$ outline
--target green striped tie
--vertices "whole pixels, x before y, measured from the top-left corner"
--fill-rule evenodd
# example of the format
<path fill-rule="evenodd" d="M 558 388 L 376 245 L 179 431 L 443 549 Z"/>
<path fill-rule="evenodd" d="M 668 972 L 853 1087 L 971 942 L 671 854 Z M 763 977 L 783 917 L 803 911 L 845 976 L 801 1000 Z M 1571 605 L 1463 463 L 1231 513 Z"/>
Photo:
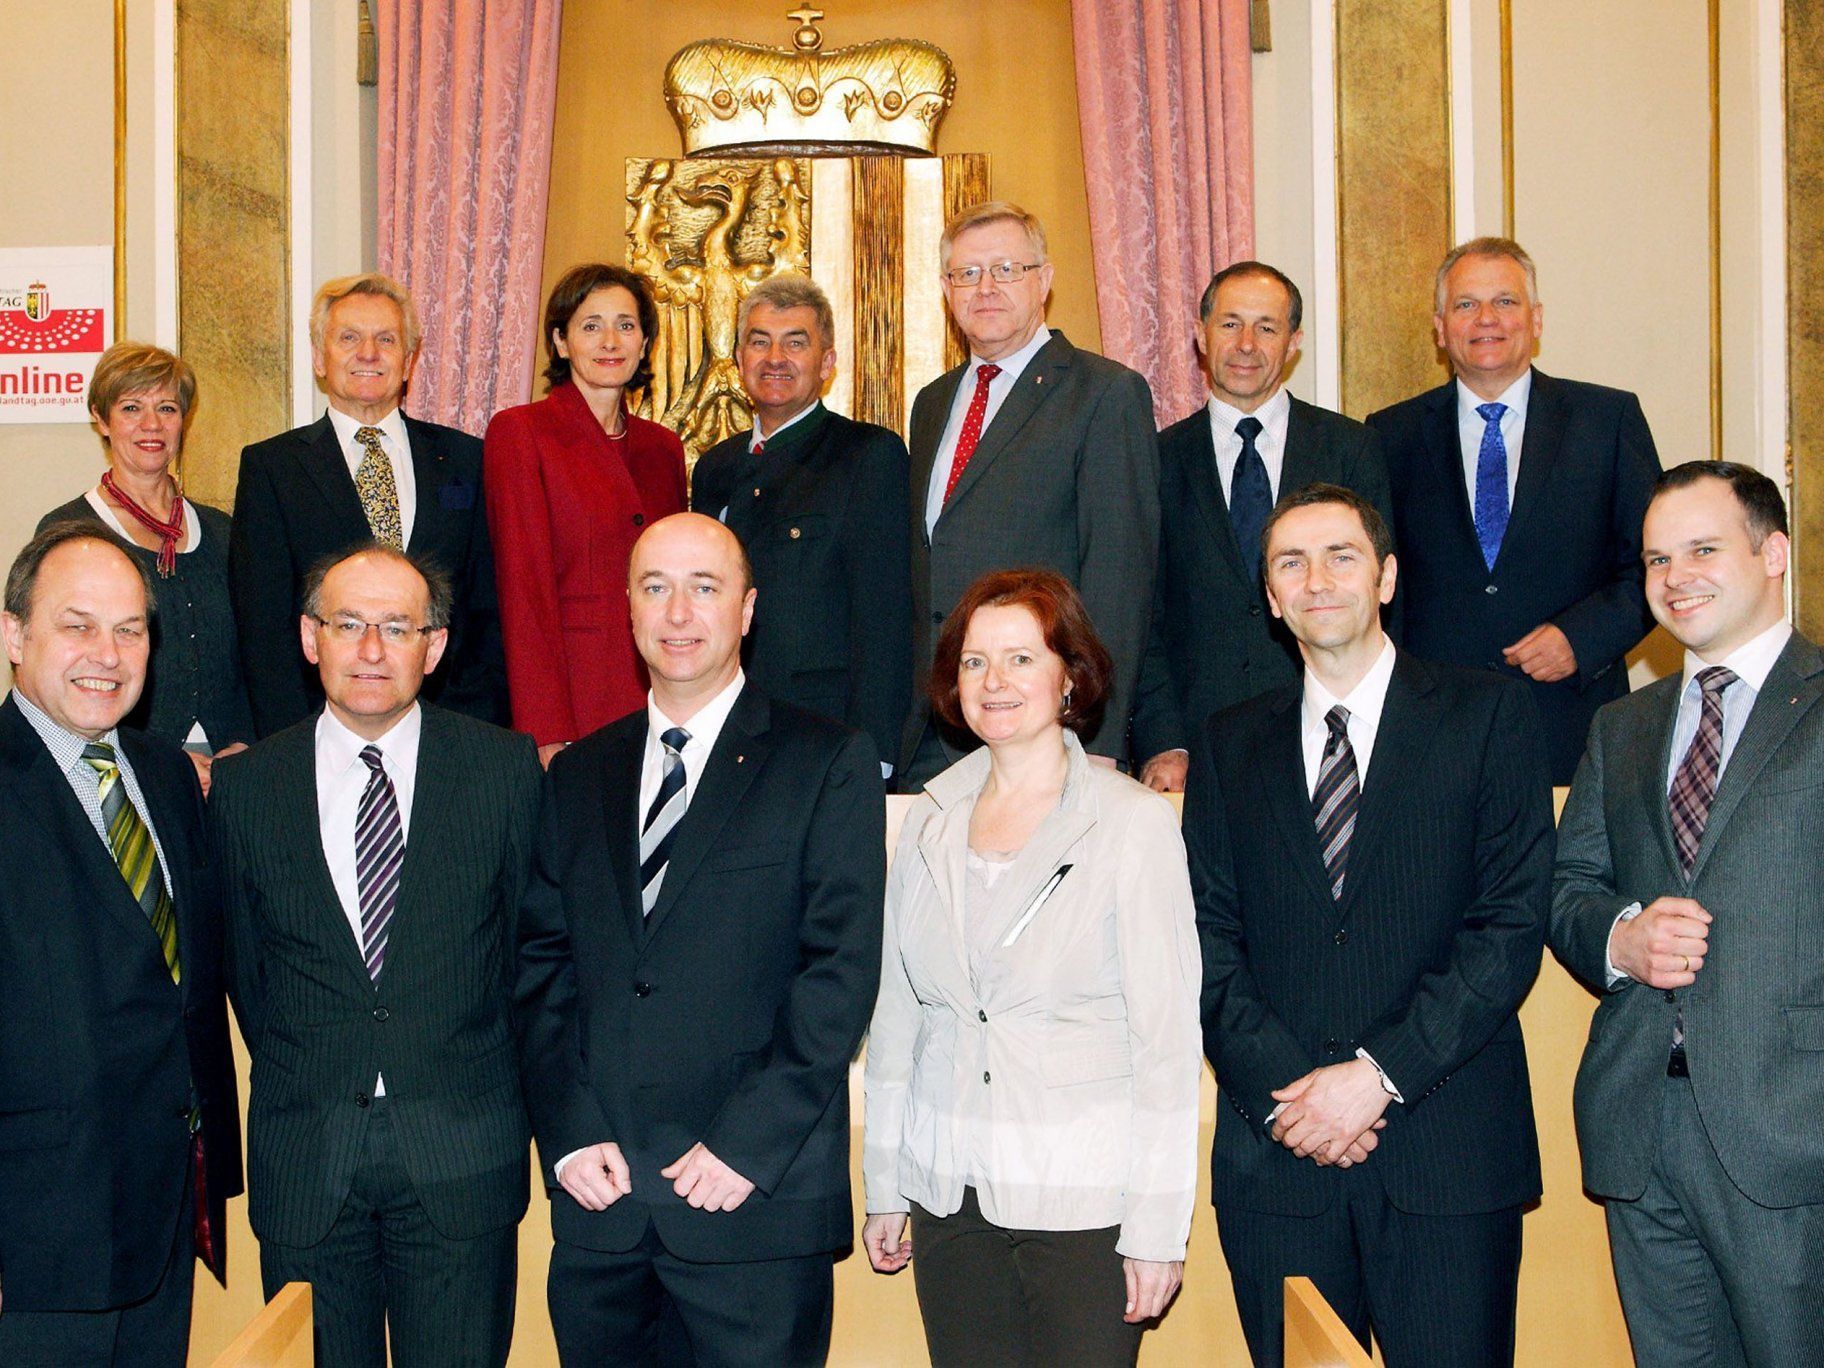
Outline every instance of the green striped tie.
<path fill-rule="evenodd" d="M 182 981 L 175 910 L 166 889 L 151 832 L 131 802 L 122 783 L 113 746 L 94 742 L 85 747 L 81 757 L 98 774 L 100 802 L 110 848 L 132 895 L 140 905 L 162 947 L 164 958 L 174 983 Z"/>

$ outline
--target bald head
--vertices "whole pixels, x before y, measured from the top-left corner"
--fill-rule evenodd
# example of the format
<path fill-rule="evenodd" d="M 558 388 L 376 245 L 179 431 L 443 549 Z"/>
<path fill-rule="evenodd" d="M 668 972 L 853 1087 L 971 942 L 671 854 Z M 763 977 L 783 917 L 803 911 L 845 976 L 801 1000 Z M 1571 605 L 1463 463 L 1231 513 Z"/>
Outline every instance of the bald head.
<path fill-rule="evenodd" d="M 636 542 L 630 559 L 629 592 L 632 624 L 636 645 L 649 669 L 655 701 L 667 717 L 681 724 L 731 682 L 739 671 L 741 642 L 750 625 L 755 598 L 749 566 L 738 539 L 718 521 L 696 513 L 680 513 L 653 523 Z"/>

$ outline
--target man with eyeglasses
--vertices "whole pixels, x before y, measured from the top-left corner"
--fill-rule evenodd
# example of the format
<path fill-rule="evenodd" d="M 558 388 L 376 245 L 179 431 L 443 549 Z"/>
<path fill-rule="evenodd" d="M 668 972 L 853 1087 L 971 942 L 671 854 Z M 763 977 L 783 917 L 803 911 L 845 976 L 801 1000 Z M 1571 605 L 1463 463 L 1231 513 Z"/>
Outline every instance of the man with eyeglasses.
<path fill-rule="evenodd" d="M 268 1299 L 292 1280 L 311 1283 L 319 1362 L 384 1366 L 389 1341 L 394 1364 L 505 1363 L 513 1326 L 518 1222 L 528 1205 L 528 1133 L 509 1021 L 516 958 L 515 911 L 530 868 L 542 779 L 531 739 L 419 700 L 426 677 L 447 655 L 452 589 L 441 571 L 377 541 L 315 567 L 304 582 L 302 654 L 316 668 L 326 702 L 320 713 L 265 740 L 216 770 L 211 804 L 227 907 L 233 998 L 254 1063 L 249 1113 L 249 1220 L 261 1243 L 261 1274 Z"/>
<path fill-rule="evenodd" d="M 1053 273 L 1040 220 L 1010 202 L 987 202 L 966 210 L 948 224 L 940 241 L 941 289 L 970 351 L 969 360 L 926 386 L 915 399 L 910 428 L 915 680 L 924 681 L 945 616 L 981 574 L 1014 566 L 1045 565 L 1067 576 L 1077 588 L 1117 666 L 1103 722 L 1086 744 L 1093 758 L 1111 765 L 1127 754 L 1127 732 L 1148 628 L 1159 523 L 1158 466 L 1151 396 L 1144 378 L 1123 366 L 1076 346 L 1044 322 Z M 901 747 L 902 788 L 913 791 L 972 748 L 971 738 L 944 731 L 921 699 L 910 713 Z"/>

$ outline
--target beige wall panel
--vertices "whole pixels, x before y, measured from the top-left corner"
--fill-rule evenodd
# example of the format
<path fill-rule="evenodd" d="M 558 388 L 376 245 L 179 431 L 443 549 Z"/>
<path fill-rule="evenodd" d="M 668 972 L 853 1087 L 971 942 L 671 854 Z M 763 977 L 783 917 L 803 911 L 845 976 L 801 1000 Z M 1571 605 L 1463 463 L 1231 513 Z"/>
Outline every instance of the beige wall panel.
<path fill-rule="evenodd" d="M 1342 311 L 1342 409 L 1355 418 L 1435 385 L 1444 377 L 1427 327 L 1436 261 L 1449 246 L 1451 205 L 1445 0 L 1339 0 L 1337 7 L 1339 207 L 1339 241 Z"/>
<path fill-rule="evenodd" d="M 1281 2 L 1272 6 L 1272 51 L 1252 55 L 1256 257 L 1281 269 L 1298 284 L 1304 297 L 1307 351 L 1315 328 L 1334 328 L 1335 320 L 1317 318 L 1312 305 L 1315 266 L 1313 241 L 1311 32 L 1309 5 Z M 1301 399 L 1315 402 L 1313 366 L 1302 359 L 1294 364 L 1286 386 Z"/>
<path fill-rule="evenodd" d="M 1710 453 L 1707 7 L 1702 0 L 1641 0 L 1594 6 L 1575 0 L 1529 0 L 1514 7 L 1516 235 L 1537 261 L 1546 324 L 1538 364 L 1553 373 L 1638 392 L 1662 459 L 1669 465 Z"/>
<path fill-rule="evenodd" d="M 287 176 L 289 87 L 286 0 L 187 0 L 178 7 L 177 52 L 178 78 L 180 349 L 199 375 L 199 398 L 187 438 L 184 471 L 188 493 L 219 506 L 231 506 L 241 446 L 290 428 Z"/>
<path fill-rule="evenodd" d="M 0 167 L 5 167 L 12 190 L 0 195 L 0 246 L 103 245 L 112 242 L 114 153 L 113 8 L 110 4 L 54 5 L 0 3 L 0 51 L 19 55 L 13 73 L 0 84 Z M 39 517 L 95 482 L 102 468 L 98 438 L 90 428 L 76 424 L 0 424 L 0 575 L 32 534 Z M 10 683 L 10 673 L 0 655 L 0 688 Z"/>
<path fill-rule="evenodd" d="M 932 0 L 914 7 L 888 0 L 851 0 L 823 21 L 826 50 L 886 36 L 928 39 L 948 52 L 957 67 L 957 100 L 939 132 L 938 150 L 988 153 L 995 192 L 1024 204 L 1046 222 L 1058 270 L 1049 320 L 1080 345 L 1099 347 L 1081 154 L 1068 0 L 1001 0 L 987 23 L 979 0 Z M 792 28 L 779 9 L 731 0 L 678 0 L 662 6 L 640 6 L 636 23 L 622 4 L 578 3 L 565 6 L 543 277 L 546 290 L 568 266 L 588 259 L 624 259 L 622 168 L 628 156 L 678 155 L 681 141 L 660 94 L 664 64 L 686 42 L 721 36 L 783 46 Z"/>
<path fill-rule="evenodd" d="M 1794 480 L 1794 517 L 1798 564 L 1794 607 L 1801 627 L 1815 639 L 1824 633 L 1824 6 L 1793 1 L 1786 4 L 1787 198 L 1788 327 L 1791 445 Z"/>

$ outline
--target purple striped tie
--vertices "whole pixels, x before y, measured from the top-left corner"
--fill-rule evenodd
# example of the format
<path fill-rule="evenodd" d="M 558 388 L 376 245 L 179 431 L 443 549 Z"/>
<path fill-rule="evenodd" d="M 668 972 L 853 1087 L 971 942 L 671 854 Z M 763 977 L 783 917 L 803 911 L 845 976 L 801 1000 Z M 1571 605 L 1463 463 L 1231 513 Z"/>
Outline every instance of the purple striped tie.
<path fill-rule="evenodd" d="M 394 786 L 384 767 L 381 749 L 370 744 L 359 755 L 371 772 L 359 802 L 355 839 L 358 893 L 361 910 L 363 955 L 370 979 L 377 981 L 382 968 L 392 916 L 395 909 L 404 855 L 404 839 Z"/>

